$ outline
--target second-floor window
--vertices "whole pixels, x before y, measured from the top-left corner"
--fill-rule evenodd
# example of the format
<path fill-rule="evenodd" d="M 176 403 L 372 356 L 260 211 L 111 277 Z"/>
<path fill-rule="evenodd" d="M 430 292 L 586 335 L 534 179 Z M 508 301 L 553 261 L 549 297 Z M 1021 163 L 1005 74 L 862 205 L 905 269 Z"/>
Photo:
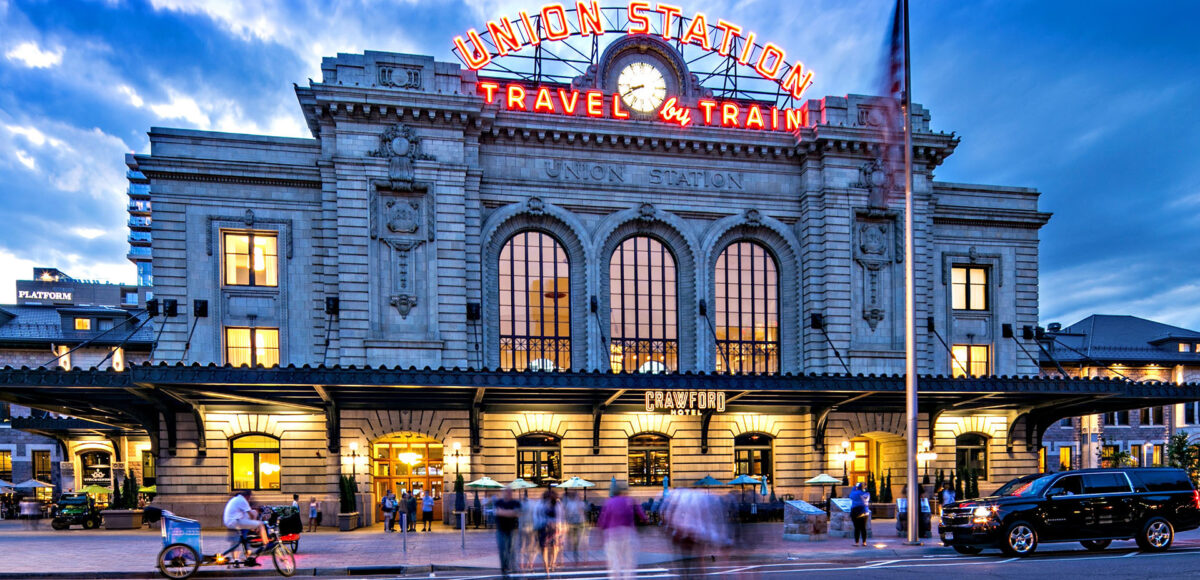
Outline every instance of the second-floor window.
<path fill-rule="evenodd" d="M 952 350 L 952 376 L 956 378 L 968 376 L 987 376 L 990 372 L 990 348 L 986 345 L 953 345 Z"/>
<path fill-rule="evenodd" d="M 1116 412 L 1105 413 L 1103 416 L 1103 421 L 1105 426 L 1129 426 L 1129 411 L 1118 411 Z"/>
<path fill-rule="evenodd" d="M 956 310 L 971 310 L 982 311 L 988 309 L 987 291 L 988 287 L 988 275 L 987 268 L 962 266 L 953 266 L 952 271 L 952 308 Z"/>
<path fill-rule="evenodd" d="M 1165 424 L 1164 417 L 1164 407 L 1153 407 L 1151 408 L 1144 408 L 1140 410 L 1140 421 L 1142 425 L 1149 426 L 1161 426 Z"/>
<path fill-rule="evenodd" d="M 91 330 L 92 326 L 92 320 L 88 318 L 74 318 L 74 329 L 77 331 L 86 331 Z"/>
<path fill-rule="evenodd" d="M 570 289 L 569 262 L 564 248 L 552 237 L 542 232 L 528 231 L 517 234 L 506 243 L 499 256 L 499 334 L 501 367 L 506 370 L 553 370 L 570 368 Z"/>
<path fill-rule="evenodd" d="M 223 263 L 225 285 L 274 287 L 278 285 L 278 265 L 277 236 L 272 234 L 245 232 L 224 232 L 223 237 Z"/>
<path fill-rule="evenodd" d="M 225 331 L 226 349 L 226 363 L 233 366 L 268 367 L 279 366 L 279 332 L 276 328 L 226 327 Z"/>
<path fill-rule="evenodd" d="M 1190 402 L 1183 405 L 1184 410 L 1183 417 L 1183 424 L 1190 425 L 1199 425 L 1198 418 L 1200 418 L 1200 402 Z"/>
<path fill-rule="evenodd" d="M 676 262 L 670 251 L 656 239 L 644 236 L 627 238 L 617 247 L 610 259 L 610 326 L 611 330 L 610 361 L 613 372 L 657 372 L 677 370 L 678 349 L 677 326 Z"/>
<path fill-rule="evenodd" d="M 718 258 L 715 268 L 715 290 L 714 299 L 716 346 L 716 371 L 732 373 L 774 373 L 779 371 L 779 349 L 778 276 L 775 260 L 762 245 L 751 242 L 736 242 L 727 247 Z"/>

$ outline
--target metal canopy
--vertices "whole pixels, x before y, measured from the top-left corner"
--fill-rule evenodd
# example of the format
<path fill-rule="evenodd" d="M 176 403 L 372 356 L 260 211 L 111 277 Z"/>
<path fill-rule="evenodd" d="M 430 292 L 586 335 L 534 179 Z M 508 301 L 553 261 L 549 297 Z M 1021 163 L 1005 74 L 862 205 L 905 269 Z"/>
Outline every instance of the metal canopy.
<path fill-rule="evenodd" d="M 620 412 L 645 410 L 644 395 L 647 390 L 705 390 L 726 392 L 727 412 L 812 413 L 822 419 L 832 412 L 904 412 L 904 382 L 902 376 L 796 375 L 731 375 L 704 373 L 618 374 L 603 372 L 513 372 L 482 370 L 333 367 L 288 367 L 265 369 L 166 364 L 129 366 L 123 373 L 109 370 L 0 369 L 0 400 L 61 413 L 120 428 L 142 430 L 157 423 L 159 412 L 171 424 L 174 413 L 195 413 L 203 409 L 235 409 L 323 413 L 327 410 L 397 409 L 493 411 Z M 981 411 L 1036 415 L 1043 420 L 1200 400 L 1199 384 L 1137 383 L 1115 379 L 1015 377 L 953 378 L 929 375 L 920 379 L 920 410 L 931 415 L 960 414 Z"/>

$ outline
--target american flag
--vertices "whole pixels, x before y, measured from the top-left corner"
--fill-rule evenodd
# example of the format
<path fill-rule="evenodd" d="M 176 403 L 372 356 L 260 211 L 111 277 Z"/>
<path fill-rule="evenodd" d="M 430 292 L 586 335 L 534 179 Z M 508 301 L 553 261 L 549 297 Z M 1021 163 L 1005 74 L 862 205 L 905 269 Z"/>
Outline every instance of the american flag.
<path fill-rule="evenodd" d="M 904 188 L 903 183 L 904 160 L 903 151 L 903 133 L 904 123 L 902 107 L 905 96 L 905 62 L 903 0 L 897 0 L 882 62 L 878 105 L 879 114 L 872 121 L 879 133 L 881 149 L 877 157 L 878 169 L 872 181 L 873 205 L 887 206 L 903 197 Z"/>

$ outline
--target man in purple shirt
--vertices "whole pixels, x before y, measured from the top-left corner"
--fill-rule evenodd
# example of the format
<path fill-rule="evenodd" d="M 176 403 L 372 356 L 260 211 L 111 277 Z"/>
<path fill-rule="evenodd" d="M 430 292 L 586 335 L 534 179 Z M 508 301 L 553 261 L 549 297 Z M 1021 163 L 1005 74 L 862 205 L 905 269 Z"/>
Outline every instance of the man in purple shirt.
<path fill-rule="evenodd" d="M 626 488 L 618 487 L 613 496 L 607 500 L 603 507 L 597 523 L 602 532 L 602 539 L 610 573 L 610 579 L 632 579 L 636 572 L 636 563 L 634 558 L 633 541 L 635 534 L 635 521 L 646 522 L 646 517 L 640 506 L 631 498 L 626 495 Z"/>

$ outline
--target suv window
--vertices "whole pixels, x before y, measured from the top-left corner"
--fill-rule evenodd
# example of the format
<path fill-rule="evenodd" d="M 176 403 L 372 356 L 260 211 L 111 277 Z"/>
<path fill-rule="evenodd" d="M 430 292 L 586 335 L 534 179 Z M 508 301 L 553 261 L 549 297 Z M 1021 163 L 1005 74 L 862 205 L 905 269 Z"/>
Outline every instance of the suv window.
<path fill-rule="evenodd" d="M 1096 474 L 1087 474 L 1083 476 L 1084 493 L 1089 494 L 1099 494 L 1128 493 L 1132 491 L 1128 481 L 1123 473 L 1100 473 Z"/>
<path fill-rule="evenodd" d="M 1184 471 L 1172 469 L 1149 469 L 1131 472 L 1131 478 L 1140 479 L 1139 492 L 1144 487 L 1145 491 L 1153 492 L 1174 491 L 1192 491 L 1193 489 Z"/>
<path fill-rule="evenodd" d="M 1077 475 L 1069 475 L 1061 478 L 1053 484 L 1047 492 L 1047 497 L 1055 495 L 1077 495 L 1082 493 L 1081 477 Z"/>

